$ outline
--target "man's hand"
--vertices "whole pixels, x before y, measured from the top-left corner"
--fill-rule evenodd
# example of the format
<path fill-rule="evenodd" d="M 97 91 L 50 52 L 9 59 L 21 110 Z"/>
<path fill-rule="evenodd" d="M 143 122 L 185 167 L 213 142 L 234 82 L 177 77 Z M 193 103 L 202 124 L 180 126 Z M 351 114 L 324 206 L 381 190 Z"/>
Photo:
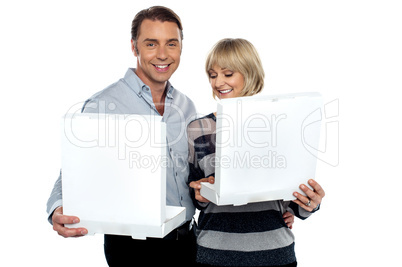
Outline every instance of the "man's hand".
<path fill-rule="evenodd" d="M 58 232 L 58 234 L 66 238 L 67 237 L 78 237 L 86 235 L 88 233 L 87 229 L 83 228 L 70 228 L 64 227 L 64 224 L 70 224 L 77 223 L 80 221 L 78 217 L 75 216 L 71 216 L 63 215 L 63 208 L 64 207 L 60 206 L 53 212 L 52 219 L 53 227 L 54 231 Z"/>
<path fill-rule="evenodd" d="M 195 199 L 200 202 L 204 202 L 206 203 L 210 202 L 210 201 L 202 196 L 201 196 L 200 192 L 201 186 L 201 182 L 208 182 L 212 184 L 214 184 L 214 177 L 212 176 L 207 177 L 209 178 L 203 178 L 197 181 L 194 181 L 189 184 L 190 187 L 194 189 L 195 193 Z"/>

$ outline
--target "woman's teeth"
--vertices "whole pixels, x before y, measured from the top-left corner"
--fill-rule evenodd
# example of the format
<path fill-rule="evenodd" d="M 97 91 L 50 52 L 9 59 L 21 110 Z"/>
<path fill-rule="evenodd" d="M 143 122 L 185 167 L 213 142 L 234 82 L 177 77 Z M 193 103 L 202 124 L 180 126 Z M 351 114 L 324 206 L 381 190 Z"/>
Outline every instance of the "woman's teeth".
<path fill-rule="evenodd" d="M 222 94 L 225 94 L 231 92 L 232 90 L 233 89 L 227 89 L 229 90 L 224 90 L 218 91 Z"/>

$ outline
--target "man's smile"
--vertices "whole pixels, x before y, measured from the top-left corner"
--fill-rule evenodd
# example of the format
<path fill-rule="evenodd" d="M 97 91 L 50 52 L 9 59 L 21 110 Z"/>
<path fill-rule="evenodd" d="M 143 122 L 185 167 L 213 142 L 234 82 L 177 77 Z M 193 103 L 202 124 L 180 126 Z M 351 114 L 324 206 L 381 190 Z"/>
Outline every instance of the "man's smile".
<path fill-rule="evenodd" d="M 161 72 L 165 72 L 170 68 L 168 67 L 172 64 L 154 64 L 150 63 L 155 67 L 156 71 Z"/>

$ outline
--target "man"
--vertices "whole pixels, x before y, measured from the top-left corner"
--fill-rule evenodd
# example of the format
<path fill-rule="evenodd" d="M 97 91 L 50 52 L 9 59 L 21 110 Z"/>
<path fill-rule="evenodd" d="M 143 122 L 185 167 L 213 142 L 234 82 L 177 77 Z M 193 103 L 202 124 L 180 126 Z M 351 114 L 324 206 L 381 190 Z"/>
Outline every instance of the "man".
<path fill-rule="evenodd" d="M 196 111 L 192 101 L 173 87 L 168 81 L 179 65 L 183 38 L 181 20 L 172 10 L 164 7 L 156 6 L 141 11 L 136 15 L 132 23 L 132 36 L 131 45 L 134 55 L 137 59 L 137 68 L 128 70 L 123 78 L 87 100 L 82 108 L 82 112 L 94 113 L 99 112 L 129 114 L 160 115 L 167 126 L 168 157 L 171 164 L 167 164 L 167 181 L 166 204 L 173 206 L 181 206 L 186 208 L 186 223 L 170 233 L 163 239 L 151 238 L 144 240 L 135 240 L 128 236 L 105 235 L 105 255 L 109 266 L 130 266 L 136 263 L 141 265 L 145 262 L 147 266 L 155 263 L 174 264 L 181 266 L 191 266 L 194 261 L 195 237 L 191 227 L 191 221 L 195 211 L 189 192 L 187 181 L 188 177 L 186 127 L 190 120 L 194 119 Z M 53 229 L 64 237 L 83 236 L 89 232 L 84 228 L 68 228 L 63 225 L 79 222 L 79 218 L 75 216 L 68 216 L 63 214 L 62 202 L 61 173 L 55 184 L 47 205 L 49 220 L 53 225 Z"/>

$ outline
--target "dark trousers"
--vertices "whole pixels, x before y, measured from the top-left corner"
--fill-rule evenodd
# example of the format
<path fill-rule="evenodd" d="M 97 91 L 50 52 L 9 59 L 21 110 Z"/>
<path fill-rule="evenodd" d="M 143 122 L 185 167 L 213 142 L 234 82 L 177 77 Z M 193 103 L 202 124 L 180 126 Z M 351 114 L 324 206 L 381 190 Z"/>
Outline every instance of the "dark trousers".
<path fill-rule="evenodd" d="M 174 230 L 162 239 L 158 238 L 148 238 L 145 240 L 136 240 L 129 236 L 105 235 L 104 240 L 104 249 L 107 262 L 111 267 L 122 266 L 168 266 L 168 264 L 172 264 L 172 266 L 187 266 L 185 267 L 195 266 L 196 246 L 196 238 L 193 230 L 188 230 L 189 222 L 184 225 Z"/>
<path fill-rule="evenodd" d="M 275 266 L 278 267 L 295 267 L 297 266 L 297 262 L 292 263 L 287 265 Z M 200 267 L 219 267 L 221 266 L 217 266 L 202 264 L 199 263 L 195 266 Z M 263 267 L 265 266 L 261 266 L 259 267 Z M 249 266 L 252 267 L 254 266 Z"/>

